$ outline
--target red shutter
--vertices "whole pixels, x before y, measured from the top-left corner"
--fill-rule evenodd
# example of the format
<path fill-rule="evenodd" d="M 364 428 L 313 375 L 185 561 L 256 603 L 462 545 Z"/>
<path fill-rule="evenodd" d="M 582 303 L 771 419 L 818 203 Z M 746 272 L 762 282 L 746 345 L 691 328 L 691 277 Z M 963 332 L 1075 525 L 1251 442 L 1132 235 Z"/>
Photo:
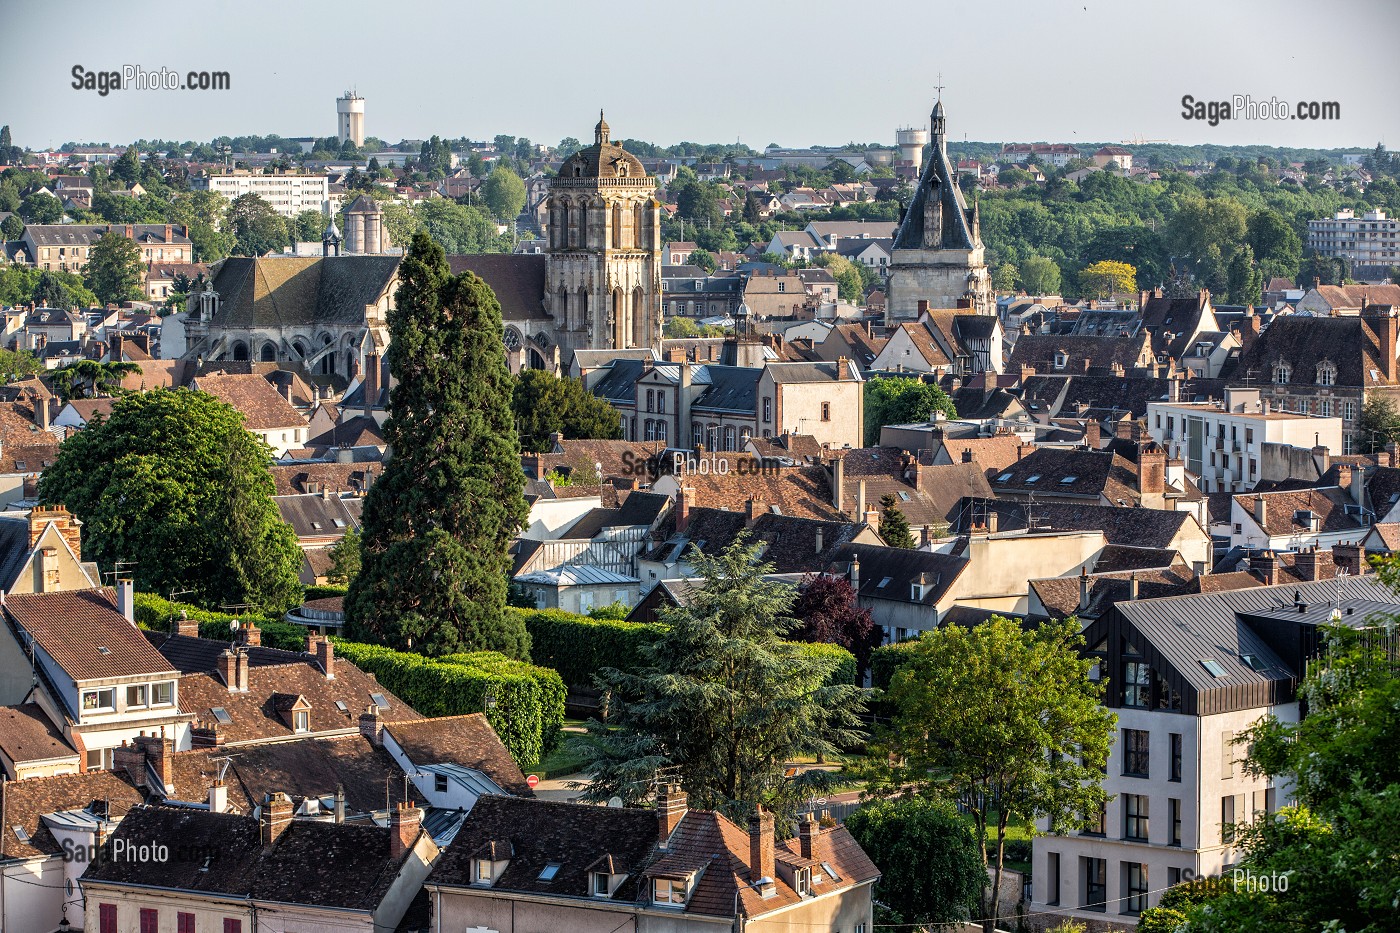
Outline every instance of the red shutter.
<path fill-rule="evenodd" d="M 139 915 L 140 923 L 140 933 L 158 933 L 159 929 L 159 917 L 157 909 L 146 908 L 142 908 Z"/>
<path fill-rule="evenodd" d="M 241 920 L 236 918 L 225 918 L 223 924 L 223 929 L 224 933 L 241 933 Z"/>
<path fill-rule="evenodd" d="M 177 915 L 177 933 L 195 933 L 195 914 L 188 912 L 179 912 Z"/>
<path fill-rule="evenodd" d="M 117 908 L 115 904 L 101 904 L 99 908 L 99 927 L 100 933 L 117 933 Z"/>

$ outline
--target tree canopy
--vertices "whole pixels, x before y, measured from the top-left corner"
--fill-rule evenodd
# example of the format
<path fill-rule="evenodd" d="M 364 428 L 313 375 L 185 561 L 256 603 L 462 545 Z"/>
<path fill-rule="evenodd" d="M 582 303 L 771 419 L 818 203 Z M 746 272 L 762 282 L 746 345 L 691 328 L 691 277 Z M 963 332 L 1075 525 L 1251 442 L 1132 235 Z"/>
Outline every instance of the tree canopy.
<path fill-rule="evenodd" d="M 241 414 L 209 394 L 187 389 L 159 389 L 118 399 L 109 418 L 98 420 L 64 442 L 56 462 L 42 474 L 38 491 L 41 503 L 66 505 L 83 523 L 84 556 L 108 571 L 120 561 L 140 590 L 154 592 L 185 591 L 194 602 L 211 608 L 231 604 L 248 604 L 262 611 L 281 613 L 300 601 L 302 554 L 291 527 L 283 522 L 272 498 L 274 489 L 267 446 L 244 428 Z"/>
<path fill-rule="evenodd" d="M 233 238 L 232 253 L 236 255 L 255 257 L 281 250 L 289 244 L 287 224 L 268 202 L 255 194 L 249 193 L 235 198 L 227 209 L 226 228 Z"/>
<path fill-rule="evenodd" d="M 921 423 L 931 419 L 936 411 L 952 419 L 958 416 L 953 402 L 939 386 L 914 378 L 885 378 L 877 377 L 866 381 L 864 391 L 865 425 L 865 441 L 867 446 L 878 446 L 881 426 L 896 424 Z"/>
<path fill-rule="evenodd" d="M 526 190 L 523 182 L 515 172 L 503 165 L 498 165 L 490 174 L 482 185 L 482 197 L 489 209 L 500 222 L 513 225 L 516 217 L 521 213 L 526 201 Z"/>
<path fill-rule="evenodd" d="M 515 377 L 512 398 L 513 411 L 519 431 L 522 450 L 547 452 L 551 449 L 550 436 L 557 431 L 568 439 L 616 439 L 621 437 L 621 415 L 610 404 L 587 391 L 580 380 L 570 377 L 560 377 L 542 370 L 525 370 Z"/>
<path fill-rule="evenodd" d="M 139 246 L 132 240 L 115 232 L 108 232 L 99 237 L 91 248 L 84 272 L 87 286 L 102 304 L 117 303 L 142 298 L 145 268 Z"/>

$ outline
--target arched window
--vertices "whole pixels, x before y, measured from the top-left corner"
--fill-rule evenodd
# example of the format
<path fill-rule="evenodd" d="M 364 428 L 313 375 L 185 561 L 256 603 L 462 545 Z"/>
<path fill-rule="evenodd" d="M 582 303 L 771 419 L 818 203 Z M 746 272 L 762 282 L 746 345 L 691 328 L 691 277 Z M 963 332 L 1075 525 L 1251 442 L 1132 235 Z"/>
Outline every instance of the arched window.
<path fill-rule="evenodd" d="M 1335 384 L 1337 369 L 1335 365 L 1327 360 L 1325 360 L 1317 365 L 1317 376 L 1316 381 L 1318 385 L 1327 386 L 1331 386 Z"/>
<path fill-rule="evenodd" d="M 266 362 L 274 362 L 276 359 L 276 346 L 270 342 L 266 342 L 261 348 L 260 357 L 261 361 Z"/>
<path fill-rule="evenodd" d="M 1273 372 L 1273 380 L 1274 384 L 1288 384 L 1291 380 L 1292 369 L 1290 365 L 1281 361 L 1275 365 Z"/>
<path fill-rule="evenodd" d="M 234 344 L 232 350 L 232 359 L 236 361 L 247 361 L 249 358 L 249 349 L 247 345 L 241 341 Z"/>

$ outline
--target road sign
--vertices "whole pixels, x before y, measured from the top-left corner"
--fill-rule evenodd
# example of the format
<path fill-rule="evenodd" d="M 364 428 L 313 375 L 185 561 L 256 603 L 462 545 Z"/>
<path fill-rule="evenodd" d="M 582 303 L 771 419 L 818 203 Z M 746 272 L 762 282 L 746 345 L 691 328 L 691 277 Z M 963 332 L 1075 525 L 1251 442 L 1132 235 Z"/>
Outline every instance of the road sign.
<path fill-rule="evenodd" d="M 533 789 L 539 784 L 540 780 L 538 775 L 532 774 L 526 778 L 526 782 L 529 787 Z"/>

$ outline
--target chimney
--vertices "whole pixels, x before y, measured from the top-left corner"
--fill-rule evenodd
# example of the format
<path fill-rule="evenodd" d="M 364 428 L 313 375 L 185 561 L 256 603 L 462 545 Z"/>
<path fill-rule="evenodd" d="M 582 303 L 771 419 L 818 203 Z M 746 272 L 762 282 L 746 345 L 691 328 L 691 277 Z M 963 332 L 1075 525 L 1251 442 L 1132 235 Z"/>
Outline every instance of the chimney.
<path fill-rule="evenodd" d="M 1277 573 L 1277 556 L 1271 551 L 1266 550 L 1250 555 L 1250 570 L 1257 573 L 1264 585 L 1273 585 L 1278 582 Z"/>
<path fill-rule="evenodd" d="M 334 800 L 334 823 L 342 823 L 345 821 L 345 795 L 343 785 L 337 784 Z"/>
<path fill-rule="evenodd" d="M 1267 504 L 1263 495 L 1256 493 L 1254 500 L 1254 517 L 1257 524 L 1267 532 Z"/>
<path fill-rule="evenodd" d="M 974 461 L 974 456 L 972 450 L 969 448 L 964 448 L 961 459 L 963 463 L 970 463 Z"/>
<path fill-rule="evenodd" d="M 261 807 L 259 821 L 261 843 L 265 847 L 271 847 L 291 823 L 293 816 L 293 805 L 289 797 L 283 792 L 266 795 Z"/>
<path fill-rule="evenodd" d="M 1314 464 L 1319 476 L 1326 473 L 1330 467 L 1330 449 L 1324 445 L 1319 445 L 1312 448 L 1312 452 L 1314 460 Z"/>
<path fill-rule="evenodd" d="M 1154 444 L 1148 444 L 1139 447 L 1138 464 L 1138 491 L 1140 495 L 1161 495 L 1165 490 L 1166 452 L 1160 447 Z"/>
<path fill-rule="evenodd" d="M 677 515 L 675 524 L 677 533 L 684 533 L 687 528 L 691 509 L 693 508 L 694 492 L 688 485 L 682 484 L 678 490 L 676 502 Z"/>
<path fill-rule="evenodd" d="M 81 525 L 63 505 L 38 506 L 31 510 L 28 517 L 29 527 L 29 542 L 28 546 L 31 550 L 36 547 L 48 524 L 52 523 L 74 554 L 81 560 Z"/>
<path fill-rule="evenodd" d="M 850 562 L 849 569 L 849 582 L 853 591 L 858 593 L 860 588 L 860 566 L 858 557 L 853 556 Z"/>
<path fill-rule="evenodd" d="M 665 848 L 671 836 L 687 812 L 688 797 L 678 784 L 668 784 L 662 788 L 658 794 L 657 803 L 658 829 L 658 843 L 660 847 Z"/>
<path fill-rule="evenodd" d="M 290 404 L 292 403 L 292 386 L 289 380 L 277 383 L 277 388 L 284 399 Z"/>
<path fill-rule="evenodd" d="M 134 226 L 131 224 L 126 224 L 124 228 L 124 235 L 126 239 L 134 239 Z"/>
<path fill-rule="evenodd" d="M 190 619 L 186 611 L 181 609 L 179 616 L 173 619 L 171 627 L 172 634 L 190 637 L 199 637 L 199 624 L 197 620 Z"/>
<path fill-rule="evenodd" d="M 922 318 L 929 310 L 929 301 L 925 299 L 919 299 L 917 302 L 917 317 Z"/>
<path fill-rule="evenodd" d="M 206 722 L 192 725 L 191 732 L 191 748 L 216 748 L 222 746 L 225 739 L 220 735 L 218 722 Z"/>
<path fill-rule="evenodd" d="M 1334 564 L 1349 575 L 1358 576 L 1366 572 L 1366 565 L 1363 547 L 1357 543 L 1338 543 L 1333 546 L 1333 556 Z"/>
<path fill-rule="evenodd" d="M 208 790 L 208 808 L 211 813 L 222 813 L 228 810 L 228 789 L 222 780 L 215 780 Z"/>
<path fill-rule="evenodd" d="M 836 362 L 836 377 L 838 381 L 849 379 L 848 357 L 840 356 Z"/>
<path fill-rule="evenodd" d="M 1085 443 L 1089 450 L 1098 450 L 1102 448 L 1101 429 L 1100 423 L 1095 419 L 1091 419 L 1086 423 L 1085 434 Z"/>
<path fill-rule="evenodd" d="M 362 413 L 367 418 L 372 418 L 373 408 L 377 405 L 380 392 L 380 376 L 381 372 L 380 357 L 377 351 L 372 350 L 366 354 L 366 364 L 363 385 L 363 400 Z"/>
<path fill-rule="evenodd" d="M 1365 324 L 1372 334 L 1377 348 L 1377 360 L 1386 381 L 1394 383 L 1397 379 L 1397 319 L 1393 311 L 1389 306 L 1371 305 L 1364 308 L 1361 315 Z"/>
<path fill-rule="evenodd" d="M 803 858 L 809 860 L 815 860 L 815 842 L 821 833 L 821 828 L 814 814 L 809 812 L 804 815 L 798 825 L 800 853 Z"/>
<path fill-rule="evenodd" d="M 38 556 L 38 561 L 40 581 L 40 593 L 58 592 L 61 588 L 60 574 L 57 559 L 57 549 L 51 546 L 40 549 Z"/>
<path fill-rule="evenodd" d="M 327 680 L 335 680 L 335 667 L 334 646 L 328 637 L 322 637 L 316 644 L 314 651 L 316 661 L 325 674 Z"/>
<path fill-rule="evenodd" d="M 1139 584 L 1136 573 L 1131 573 L 1129 579 L 1128 597 L 1129 601 L 1134 601 L 1138 599 L 1139 589 Z"/>
<path fill-rule="evenodd" d="M 865 520 L 866 510 L 866 483 L 863 479 L 858 482 L 857 491 L 857 520 L 861 521 Z"/>
<path fill-rule="evenodd" d="M 374 745 L 383 746 L 383 723 L 375 706 L 371 706 L 359 716 L 359 725 L 360 733 Z"/>
<path fill-rule="evenodd" d="M 125 772 L 136 786 L 143 788 L 147 787 L 147 770 L 145 766 L 146 760 L 144 750 L 137 745 L 124 743 L 113 749 L 113 770 L 119 772 Z"/>
<path fill-rule="evenodd" d="M 48 400 L 37 397 L 33 399 L 33 404 L 35 411 L 37 425 L 41 431 L 48 431 L 51 427 L 51 412 Z"/>
<path fill-rule="evenodd" d="M 819 525 L 815 532 L 815 548 L 814 553 L 821 554 L 824 549 L 824 541 L 823 528 Z"/>
<path fill-rule="evenodd" d="M 749 496 L 745 504 L 746 525 L 750 527 L 754 524 L 758 517 L 762 515 L 766 509 L 765 505 L 756 501 L 755 497 Z"/>
<path fill-rule="evenodd" d="M 844 514 L 844 457 L 836 456 L 831 463 L 832 504 L 836 511 Z"/>
<path fill-rule="evenodd" d="M 1115 438 L 1121 440 L 1131 440 L 1133 432 L 1133 422 L 1130 420 L 1121 420 L 1115 423 Z"/>
<path fill-rule="evenodd" d="M 261 646 L 261 630 L 252 622 L 243 622 L 237 632 L 237 641 L 240 646 Z"/>
<path fill-rule="evenodd" d="M 134 612 L 134 582 L 129 579 L 118 580 L 116 586 L 117 606 L 118 610 L 129 623 L 136 624 Z"/>
<path fill-rule="evenodd" d="M 775 880 L 775 855 L 774 818 L 772 813 L 760 807 L 757 813 L 750 816 L 748 825 L 750 844 L 750 856 L 749 863 L 751 884 L 765 897 L 776 893 Z"/>
<path fill-rule="evenodd" d="M 238 680 L 238 670 L 239 666 L 238 657 L 232 649 L 224 649 L 219 655 L 217 663 L 217 670 L 230 692 L 240 692 Z"/>
<path fill-rule="evenodd" d="M 1318 577 L 1318 555 L 1315 545 L 1298 552 L 1295 559 L 1295 571 L 1300 578 L 1305 581 L 1316 581 Z"/>
<path fill-rule="evenodd" d="M 236 654 L 236 676 L 238 688 L 238 692 L 247 692 L 249 688 L 249 657 L 246 651 L 239 649 Z"/>
<path fill-rule="evenodd" d="M 1090 600 L 1090 582 L 1087 575 L 1087 567 L 1082 567 L 1079 582 L 1080 595 L 1079 596 L 1078 611 L 1082 612 L 1088 608 Z"/>
<path fill-rule="evenodd" d="M 932 529 L 930 525 L 924 523 L 920 530 L 920 548 L 927 547 L 931 544 L 932 538 Z"/>
<path fill-rule="evenodd" d="M 173 240 L 172 232 L 172 224 L 166 224 L 164 228 L 164 242 L 169 245 Z"/>
<path fill-rule="evenodd" d="M 397 864 L 411 851 L 421 832 L 422 812 L 412 801 L 399 804 L 390 816 L 390 862 Z"/>

